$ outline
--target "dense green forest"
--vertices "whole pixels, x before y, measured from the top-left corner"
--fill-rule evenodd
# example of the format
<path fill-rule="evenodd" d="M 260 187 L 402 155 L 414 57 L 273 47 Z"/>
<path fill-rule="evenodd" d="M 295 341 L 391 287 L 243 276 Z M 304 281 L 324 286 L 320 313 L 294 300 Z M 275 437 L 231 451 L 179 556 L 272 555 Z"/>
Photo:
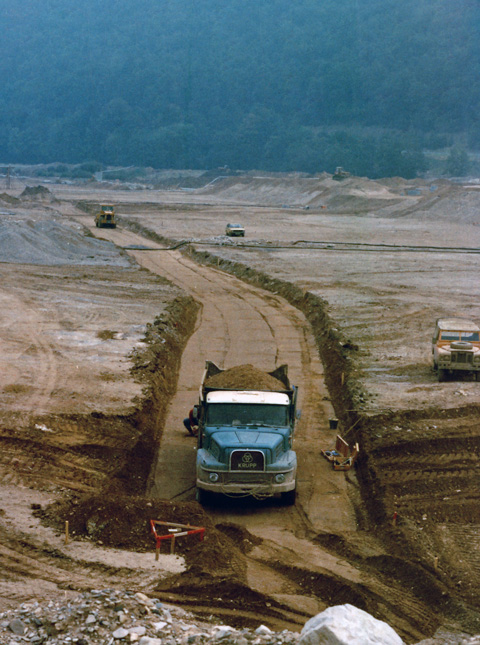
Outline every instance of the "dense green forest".
<path fill-rule="evenodd" d="M 396 175 L 413 177 L 426 169 L 424 150 L 451 148 L 450 171 L 467 171 L 467 152 L 480 148 L 480 3 L 476 0 L 341 0 L 109 0 L 0 0 L 1 27 L 0 163 L 97 162 L 102 164 L 205 169 L 223 166 L 246 170 L 332 172 L 339 164 L 354 174 L 375 178 Z"/>

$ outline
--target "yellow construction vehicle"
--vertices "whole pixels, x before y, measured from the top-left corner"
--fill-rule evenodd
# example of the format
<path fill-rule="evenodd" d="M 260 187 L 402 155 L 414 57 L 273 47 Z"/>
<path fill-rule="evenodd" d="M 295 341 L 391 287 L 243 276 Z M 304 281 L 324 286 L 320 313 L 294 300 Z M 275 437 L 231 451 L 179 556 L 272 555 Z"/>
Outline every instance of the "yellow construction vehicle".
<path fill-rule="evenodd" d="M 115 214 L 113 205 L 101 205 L 100 210 L 95 216 L 95 223 L 96 227 L 116 228 Z"/>
<path fill-rule="evenodd" d="M 336 168 L 335 173 L 332 175 L 332 179 L 337 181 L 341 181 L 351 176 L 349 172 L 346 171 L 340 166 Z"/>

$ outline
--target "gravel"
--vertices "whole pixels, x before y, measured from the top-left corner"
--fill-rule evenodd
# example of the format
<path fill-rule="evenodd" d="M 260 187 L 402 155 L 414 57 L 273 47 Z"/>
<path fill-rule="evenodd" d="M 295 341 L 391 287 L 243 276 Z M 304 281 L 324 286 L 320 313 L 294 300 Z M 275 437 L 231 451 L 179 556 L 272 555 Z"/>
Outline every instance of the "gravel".
<path fill-rule="evenodd" d="M 255 629 L 236 629 L 230 626 L 201 621 L 183 609 L 168 605 L 151 598 L 140 592 L 107 589 L 92 591 L 80 594 L 74 600 L 42 603 L 34 602 L 21 604 L 17 609 L 0 613 L 0 642 L 6 645 L 22 643 L 57 645 L 63 644 L 92 645 L 96 644 L 109 645 L 135 642 L 139 645 L 191 645 L 205 643 L 227 643 L 235 645 L 296 645 L 300 635 L 289 631 L 273 632 L 266 626 L 261 624 Z"/>

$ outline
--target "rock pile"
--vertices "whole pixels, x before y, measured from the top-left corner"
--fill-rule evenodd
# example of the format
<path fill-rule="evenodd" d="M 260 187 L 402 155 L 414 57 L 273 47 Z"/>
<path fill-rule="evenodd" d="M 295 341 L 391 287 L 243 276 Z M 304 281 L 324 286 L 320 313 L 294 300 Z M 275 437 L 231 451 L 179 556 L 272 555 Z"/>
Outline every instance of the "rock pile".
<path fill-rule="evenodd" d="M 256 629 L 237 628 L 218 623 L 212 616 L 209 623 L 180 608 L 163 603 L 140 592 L 106 589 L 81 593 L 73 599 L 42 602 L 35 601 L 22 603 L 18 608 L 0 613 L 0 645 L 17 645 L 25 643 L 37 645 L 125 645 L 132 643 L 141 645 L 311 645 L 404 645 L 402 639 L 385 623 L 350 605 L 342 605 L 329 608 L 308 621 L 299 634 L 285 630 L 276 633 L 260 623 Z M 416 645 L 480 645 L 480 637 L 461 633 L 444 632 L 440 630 L 435 637 L 420 641 Z"/>
<path fill-rule="evenodd" d="M 108 589 L 92 591 L 80 594 L 73 600 L 42 603 L 36 602 L 23 603 L 15 610 L 10 610 L 0 614 L 0 644 L 15 645 L 22 643 L 53 645 L 120 645 L 131 643 L 142 645 L 195 645 L 205 643 L 214 643 L 234 645 L 296 645 L 300 634 L 287 631 L 273 632 L 263 624 L 255 629 L 236 629 L 229 626 L 199 621 L 196 617 L 180 608 L 167 605 L 140 593 Z"/>

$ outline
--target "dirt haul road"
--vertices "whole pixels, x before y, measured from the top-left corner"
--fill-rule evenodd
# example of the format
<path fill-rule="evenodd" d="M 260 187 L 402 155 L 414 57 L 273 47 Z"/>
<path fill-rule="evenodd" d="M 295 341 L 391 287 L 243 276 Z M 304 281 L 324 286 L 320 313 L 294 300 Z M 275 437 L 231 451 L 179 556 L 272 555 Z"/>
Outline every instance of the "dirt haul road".
<path fill-rule="evenodd" d="M 288 363 L 290 381 L 299 387 L 299 407 L 302 412 L 296 431 L 295 445 L 299 463 L 298 504 L 292 509 L 285 509 L 278 500 L 259 501 L 226 499 L 208 510 L 215 522 L 240 524 L 262 541 L 262 546 L 250 554 L 246 579 L 251 590 L 274 598 L 282 605 L 286 624 L 292 612 L 301 614 L 292 620 L 301 624 L 306 612 L 315 613 L 325 607 L 320 600 L 305 597 L 303 590 L 288 578 L 266 567 L 265 560 L 274 555 L 277 565 L 334 577 L 357 583 L 361 578 L 360 572 L 344 562 L 340 562 L 306 540 L 311 533 L 335 534 L 356 531 L 357 524 L 353 499 L 357 485 L 353 472 L 349 481 L 341 474 L 333 478 L 331 467 L 320 455 L 321 448 L 329 447 L 335 439 L 328 422 L 333 413 L 323 381 L 323 370 L 311 333 L 303 315 L 284 300 L 216 270 L 200 266 L 177 251 L 152 251 L 155 245 L 148 244 L 149 251 L 129 251 L 140 265 L 163 276 L 192 295 L 202 305 L 195 331 L 184 350 L 176 395 L 171 403 L 161 441 L 157 465 L 151 477 L 148 495 L 173 500 L 193 500 L 195 485 L 195 440 L 183 430 L 182 420 L 196 401 L 206 359 L 226 367 L 249 363 L 267 371 Z M 118 229 L 114 231 L 101 231 L 101 236 L 124 248 L 145 245 L 145 240 L 131 233 Z"/>

